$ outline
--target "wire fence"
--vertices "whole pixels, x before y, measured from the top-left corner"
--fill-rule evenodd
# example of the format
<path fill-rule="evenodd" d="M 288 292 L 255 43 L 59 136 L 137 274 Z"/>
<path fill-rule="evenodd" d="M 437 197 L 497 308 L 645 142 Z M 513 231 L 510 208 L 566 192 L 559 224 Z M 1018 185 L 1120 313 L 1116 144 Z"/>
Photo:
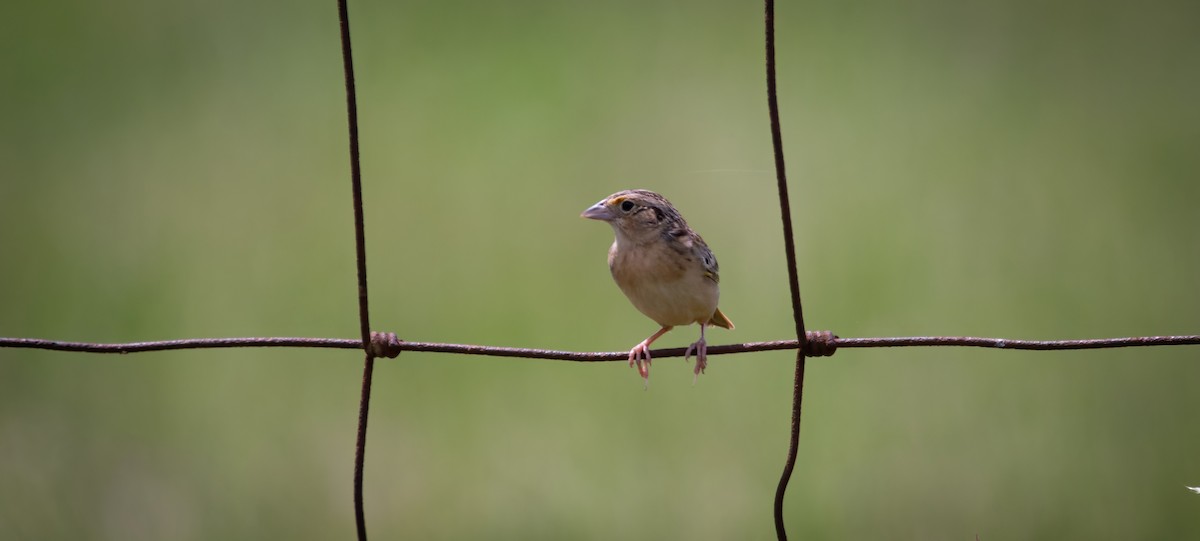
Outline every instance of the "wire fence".
<path fill-rule="evenodd" d="M 379 357 L 394 358 L 404 351 L 584 362 L 628 361 L 628 352 L 584 352 L 401 340 L 395 333 L 370 332 L 364 220 L 356 94 L 347 0 L 337 0 L 346 97 L 349 151 L 355 236 L 360 339 L 285 337 L 206 338 L 122 343 L 92 343 L 30 338 L 0 338 L 0 347 L 91 353 L 123 354 L 188 349 L 253 348 L 299 348 L 362 349 L 365 356 L 356 436 L 353 478 L 357 538 L 367 540 L 363 500 L 365 449 L 374 360 Z M 739 354 L 765 351 L 796 350 L 796 359 L 790 435 L 785 463 L 773 503 L 774 519 L 778 540 L 787 539 L 783 515 L 783 499 L 794 467 L 799 441 L 805 358 L 833 355 L 838 349 L 931 346 L 949 346 L 1025 350 L 1073 350 L 1157 346 L 1200 345 L 1200 335 L 1182 335 L 1063 340 L 1036 340 L 959 336 L 841 338 L 828 331 L 806 331 L 801 302 L 776 85 L 774 0 L 764 0 L 766 88 L 791 304 L 796 334 L 796 339 L 709 346 L 708 355 Z M 685 348 L 665 348 L 651 351 L 653 358 L 685 356 Z"/>

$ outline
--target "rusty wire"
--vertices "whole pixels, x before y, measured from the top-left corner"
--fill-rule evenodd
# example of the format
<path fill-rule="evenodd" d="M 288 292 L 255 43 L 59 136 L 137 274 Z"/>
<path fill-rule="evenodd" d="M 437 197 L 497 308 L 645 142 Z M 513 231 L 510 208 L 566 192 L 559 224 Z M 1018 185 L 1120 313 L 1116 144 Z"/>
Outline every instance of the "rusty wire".
<path fill-rule="evenodd" d="M 801 347 L 797 348 L 793 380 L 793 396 L 788 447 L 784 466 L 773 502 L 773 513 L 777 539 L 783 541 L 787 539 L 783 515 L 783 502 L 787 487 L 793 471 L 798 451 L 806 358 L 806 334 L 799 285 L 795 247 L 782 138 L 782 132 L 777 94 L 775 45 L 774 0 L 764 0 L 765 54 L 766 85 L 769 117 L 785 252 L 788 275 L 790 295 L 796 338 Z"/>
<path fill-rule="evenodd" d="M 349 149 L 356 255 L 357 294 L 361 340 L 356 344 L 364 350 L 364 366 L 361 384 L 356 436 L 353 478 L 353 495 L 358 541 L 367 541 L 363 494 L 363 477 L 367 428 L 375 355 L 372 347 L 369 317 L 364 217 L 361 172 L 356 92 L 347 0 L 337 0 L 340 40 L 346 97 Z"/>
<path fill-rule="evenodd" d="M 835 336 L 827 332 L 807 332 L 808 356 L 828 356 L 838 349 L 851 348 L 929 347 L 942 346 L 987 348 L 1013 350 L 1079 350 L 1155 346 L 1200 345 L 1200 335 L 1177 335 L 1062 340 L 1030 340 L 984 337 L 954 336 L 880 337 L 846 338 Z M 247 337 L 243 338 L 203 338 L 123 343 L 90 343 L 28 338 L 0 338 L 0 347 L 76 352 L 121 354 L 191 349 L 250 348 L 298 348 L 361 349 L 361 342 L 355 339 L 288 337 Z M 628 361 L 628 351 L 588 352 L 448 343 L 406 341 L 395 339 L 393 334 L 372 333 L 372 348 L 376 356 L 394 356 L 403 351 L 585 362 Z M 798 349 L 797 340 L 777 340 L 709 346 L 708 355 L 717 355 Z M 653 358 L 682 357 L 686 348 L 652 349 Z"/>

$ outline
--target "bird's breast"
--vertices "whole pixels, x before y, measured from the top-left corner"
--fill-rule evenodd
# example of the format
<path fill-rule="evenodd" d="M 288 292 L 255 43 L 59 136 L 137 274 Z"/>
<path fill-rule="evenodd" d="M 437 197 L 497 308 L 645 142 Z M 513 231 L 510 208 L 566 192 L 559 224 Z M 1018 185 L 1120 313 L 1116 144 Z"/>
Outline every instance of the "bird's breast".
<path fill-rule="evenodd" d="M 704 276 L 703 266 L 690 251 L 683 253 L 661 245 L 644 245 L 624 246 L 614 243 L 609 255 L 610 270 L 616 283 L 637 309 L 661 325 L 676 326 L 708 321 L 717 308 L 719 293 L 717 284 Z"/>

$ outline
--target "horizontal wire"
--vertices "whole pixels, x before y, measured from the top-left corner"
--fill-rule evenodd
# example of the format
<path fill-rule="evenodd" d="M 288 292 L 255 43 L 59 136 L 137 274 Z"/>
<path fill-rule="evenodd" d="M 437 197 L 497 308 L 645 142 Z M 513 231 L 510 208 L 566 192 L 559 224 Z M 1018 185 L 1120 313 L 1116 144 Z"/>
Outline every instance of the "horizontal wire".
<path fill-rule="evenodd" d="M 950 346 L 1024 350 L 1073 350 L 1149 346 L 1200 345 L 1200 335 L 1184 335 L 1065 340 L 1021 340 L 997 338 L 954 336 L 842 338 L 819 332 L 808 332 L 808 339 L 815 344 L 824 344 L 831 355 L 834 348 L 862 348 Z M 202 338 L 122 343 L 89 343 L 27 338 L 0 338 L 0 348 L 21 348 L 94 353 L 132 353 L 169 350 L 252 347 L 362 349 L 362 341 L 355 339 L 284 337 L 248 337 L 244 338 Z M 628 360 L 628 352 L 586 352 L 461 344 L 391 340 L 384 346 L 397 352 L 404 351 L 592 362 Z M 798 349 L 798 340 L 778 340 L 711 346 L 706 353 L 713 355 Z M 656 358 L 684 356 L 685 348 L 652 349 L 652 356 Z M 375 333 L 376 341 L 381 334 Z"/>

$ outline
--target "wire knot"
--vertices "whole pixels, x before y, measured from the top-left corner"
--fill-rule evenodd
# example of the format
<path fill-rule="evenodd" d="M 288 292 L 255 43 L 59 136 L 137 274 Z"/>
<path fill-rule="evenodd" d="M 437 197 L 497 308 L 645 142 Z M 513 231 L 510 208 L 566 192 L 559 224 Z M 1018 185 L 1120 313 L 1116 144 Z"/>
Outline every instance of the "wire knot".
<path fill-rule="evenodd" d="M 832 356 L 836 351 L 838 337 L 830 331 L 810 331 L 806 333 L 806 338 L 804 348 L 804 353 L 806 357 L 821 357 Z"/>
<path fill-rule="evenodd" d="M 400 353 L 402 340 L 399 339 L 395 333 L 391 333 L 371 332 L 370 352 L 373 357 L 377 357 L 396 358 Z"/>

